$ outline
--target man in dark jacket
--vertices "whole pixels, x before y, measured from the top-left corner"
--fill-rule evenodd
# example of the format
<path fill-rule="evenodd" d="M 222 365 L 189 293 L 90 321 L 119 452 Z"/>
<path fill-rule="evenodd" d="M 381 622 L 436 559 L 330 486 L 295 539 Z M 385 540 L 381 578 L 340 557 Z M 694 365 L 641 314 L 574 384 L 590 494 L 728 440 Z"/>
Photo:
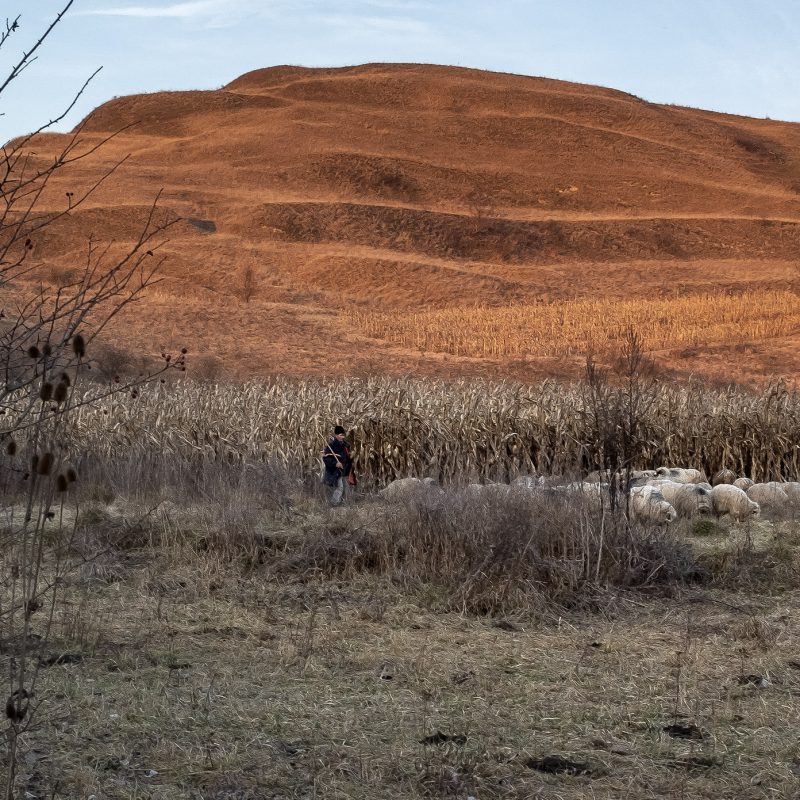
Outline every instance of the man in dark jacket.
<path fill-rule="evenodd" d="M 334 430 L 334 436 L 328 443 L 322 453 L 325 470 L 322 483 L 330 489 L 330 503 L 335 506 L 341 504 L 344 499 L 346 484 L 354 485 L 353 464 L 348 445 L 345 439 L 345 429 L 338 424 Z"/>

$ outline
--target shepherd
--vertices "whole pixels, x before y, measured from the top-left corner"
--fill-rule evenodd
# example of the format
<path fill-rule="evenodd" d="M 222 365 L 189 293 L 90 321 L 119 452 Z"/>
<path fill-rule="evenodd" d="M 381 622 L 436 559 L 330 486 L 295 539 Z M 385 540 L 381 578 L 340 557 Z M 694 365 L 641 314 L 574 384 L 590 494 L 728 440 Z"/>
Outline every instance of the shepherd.
<path fill-rule="evenodd" d="M 325 469 L 323 476 L 323 484 L 330 489 L 330 496 L 329 501 L 332 506 L 338 506 L 344 501 L 346 486 L 355 486 L 357 482 L 354 471 L 349 446 L 345 439 L 346 435 L 345 429 L 340 425 L 336 425 L 334 429 L 334 436 L 327 444 L 321 455 Z"/>

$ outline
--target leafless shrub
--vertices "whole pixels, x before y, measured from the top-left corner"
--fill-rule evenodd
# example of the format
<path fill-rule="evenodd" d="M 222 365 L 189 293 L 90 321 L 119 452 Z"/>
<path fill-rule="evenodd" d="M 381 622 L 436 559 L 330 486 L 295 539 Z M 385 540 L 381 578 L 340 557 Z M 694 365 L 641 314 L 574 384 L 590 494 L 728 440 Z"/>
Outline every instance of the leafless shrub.
<path fill-rule="evenodd" d="M 103 343 L 93 349 L 92 367 L 95 371 L 92 377 L 106 381 L 113 381 L 125 378 L 129 379 L 143 373 L 147 368 L 146 358 L 137 353 L 133 353 L 122 347 L 107 343 Z"/>
<path fill-rule="evenodd" d="M 245 303 L 249 303 L 254 297 L 257 291 L 257 280 L 253 266 L 248 264 L 241 270 L 240 279 L 240 296 Z"/>
<path fill-rule="evenodd" d="M 57 265 L 50 265 L 45 274 L 45 279 L 58 288 L 64 288 L 76 284 L 82 277 L 82 272 L 76 268 Z"/>
<path fill-rule="evenodd" d="M 89 239 L 83 264 L 76 266 L 76 280 L 62 280 L 21 297 L 14 309 L 4 307 L 0 341 L 0 438 L 6 453 L 4 482 L 18 485 L 8 496 L 7 523 L 0 545 L 0 650 L 3 656 L 6 724 L 5 795 L 8 800 L 18 796 L 17 777 L 22 736 L 31 732 L 39 705 L 36 691 L 43 650 L 50 640 L 65 576 L 74 565 L 71 555 L 77 529 L 70 520 L 69 501 L 79 476 L 73 462 L 76 454 L 65 439 L 66 422 L 99 398 L 135 386 L 147 377 L 108 388 L 94 387 L 77 394 L 76 389 L 88 370 L 92 344 L 109 322 L 153 284 L 160 259 L 156 256 L 162 232 L 173 222 L 159 212 L 154 203 L 142 224 L 140 235 L 119 259 Z M 19 282 L 32 271 L 31 257 L 37 237 L 83 203 L 120 164 L 110 167 L 99 181 L 78 192 L 68 191 L 61 209 L 43 208 L 40 202 L 54 176 L 95 152 L 100 145 L 85 146 L 77 129 L 53 159 L 37 159 L 38 135 L 65 116 L 83 91 L 84 86 L 62 114 L 33 133 L 8 142 L 0 152 L 0 289 Z M 66 2 L 52 23 L 12 66 L 0 86 L 0 95 L 38 56 L 39 49 L 73 3 Z M 18 16 L 0 31 L 0 49 L 20 29 Z M 160 372 L 183 365 L 182 356 L 172 361 L 165 356 Z"/>
<path fill-rule="evenodd" d="M 614 524 L 610 514 L 600 516 L 576 498 L 553 493 L 520 493 L 481 502 L 453 490 L 435 503 L 409 502 L 370 522 L 368 516 L 353 510 L 346 516 L 337 518 L 337 527 L 309 532 L 277 561 L 278 568 L 332 577 L 350 577 L 361 572 L 384 574 L 411 587 L 435 584 L 446 592 L 447 608 L 481 614 L 493 614 L 544 608 L 553 604 L 572 607 L 590 604 L 596 595 L 611 586 L 639 587 L 695 579 L 698 573 L 689 547 L 662 530 L 635 526 L 632 533 Z"/>
<path fill-rule="evenodd" d="M 749 132 L 742 131 L 734 136 L 734 143 L 743 150 L 748 153 L 769 160 L 777 162 L 781 162 L 785 161 L 786 156 L 779 148 L 777 144 Z"/>

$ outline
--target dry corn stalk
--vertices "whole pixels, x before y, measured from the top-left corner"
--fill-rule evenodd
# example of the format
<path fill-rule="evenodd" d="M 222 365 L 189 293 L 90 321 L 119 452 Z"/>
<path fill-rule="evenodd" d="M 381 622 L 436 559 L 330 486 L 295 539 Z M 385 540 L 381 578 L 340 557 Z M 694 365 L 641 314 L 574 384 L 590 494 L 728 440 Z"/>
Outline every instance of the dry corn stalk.
<path fill-rule="evenodd" d="M 380 486 L 399 476 L 433 476 L 443 481 L 503 480 L 530 472 L 559 473 L 592 469 L 595 445 L 586 418 L 581 387 L 548 381 L 536 387 L 504 382 L 420 380 L 374 378 L 342 381 L 277 381 L 239 385 L 200 385 L 189 383 L 143 388 L 137 397 L 116 396 L 76 411 L 70 438 L 100 458 L 165 451 L 182 460 L 240 461 L 273 459 L 314 471 L 318 465 L 318 455 L 334 424 L 343 423 L 349 430 L 363 484 Z M 659 386 L 656 403 L 641 422 L 643 457 L 637 467 L 676 465 L 703 468 L 709 475 L 724 467 L 756 479 L 796 479 L 800 472 L 800 396 L 778 382 L 762 393 L 668 385 Z"/>

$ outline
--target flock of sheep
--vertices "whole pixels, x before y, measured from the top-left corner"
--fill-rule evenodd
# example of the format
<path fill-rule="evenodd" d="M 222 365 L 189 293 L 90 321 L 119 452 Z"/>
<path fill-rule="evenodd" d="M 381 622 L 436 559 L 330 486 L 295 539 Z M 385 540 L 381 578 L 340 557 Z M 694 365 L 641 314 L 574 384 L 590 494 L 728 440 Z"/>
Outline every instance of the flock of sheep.
<path fill-rule="evenodd" d="M 746 477 L 738 477 L 730 470 L 720 470 L 709 483 L 701 471 L 694 469 L 662 467 L 656 470 L 636 471 L 629 474 L 616 474 L 611 481 L 604 482 L 601 473 L 592 473 L 584 481 L 561 484 L 555 484 L 541 476 L 522 476 L 507 484 L 470 484 L 464 492 L 472 498 L 504 498 L 515 492 L 548 492 L 552 494 L 580 498 L 599 511 L 612 506 L 612 486 L 616 488 L 616 504 L 629 511 L 631 517 L 637 521 L 660 524 L 670 523 L 681 517 L 709 516 L 720 517 L 727 515 L 739 523 L 757 517 L 762 513 L 780 515 L 800 510 L 800 481 L 757 483 Z M 378 494 L 387 502 L 397 502 L 419 499 L 442 491 L 432 479 L 403 478 L 393 481 Z"/>

